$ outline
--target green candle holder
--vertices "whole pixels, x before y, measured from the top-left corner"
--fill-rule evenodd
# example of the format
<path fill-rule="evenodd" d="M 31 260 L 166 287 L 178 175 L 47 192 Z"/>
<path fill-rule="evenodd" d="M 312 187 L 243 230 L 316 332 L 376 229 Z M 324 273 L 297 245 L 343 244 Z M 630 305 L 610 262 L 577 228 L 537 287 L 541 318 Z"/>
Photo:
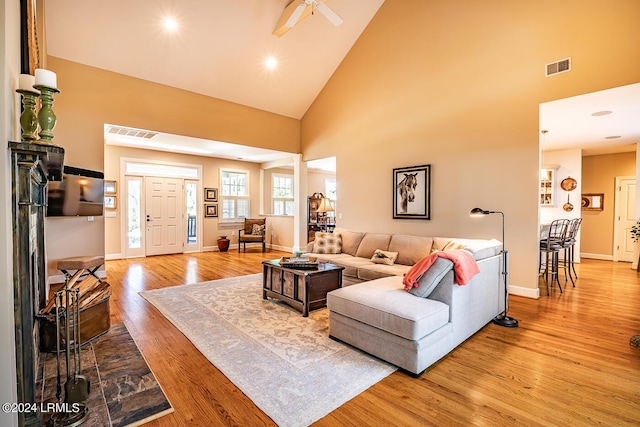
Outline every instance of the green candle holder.
<path fill-rule="evenodd" d="M 25 142 L 34 142 L 38 137 L 36 132 L 38 127 L 38 117 L 36 110 L 37 98 L 39 97 L 39 93 L 23 89 L 19 89 L 15 91 L 20 93 L 22 97 L 23 110 L 20 116 L 20 123 L 22 131 L 21 140 Z"/>
<path fill-rule="evenodd" d="M 53 110 L 54 94 L 61 92 L 57 89 L 41 85 L 35 85 L 34 88 L 40 91 L 41 107 L 38 113 L 38 121 L 41 130 L 39 134 L 41 142 L 46 144 L 55 145 L 52 141 L 54 136 L 53 131 L 55 127 L 57 119 Z"/>

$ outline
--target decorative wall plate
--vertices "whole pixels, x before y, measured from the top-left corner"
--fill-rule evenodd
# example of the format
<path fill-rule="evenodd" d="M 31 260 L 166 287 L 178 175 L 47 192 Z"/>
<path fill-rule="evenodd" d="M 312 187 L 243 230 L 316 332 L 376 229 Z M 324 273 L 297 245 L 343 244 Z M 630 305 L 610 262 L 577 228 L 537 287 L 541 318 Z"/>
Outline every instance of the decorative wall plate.
<path fill-rule="evenodd" d="M 562 189 L 566 191 L 570 191 L 574 190 L 577 186 L 577 181 L 570 177 L 566 177 L 568 178 L 563 179 L 560 185 Z"/>

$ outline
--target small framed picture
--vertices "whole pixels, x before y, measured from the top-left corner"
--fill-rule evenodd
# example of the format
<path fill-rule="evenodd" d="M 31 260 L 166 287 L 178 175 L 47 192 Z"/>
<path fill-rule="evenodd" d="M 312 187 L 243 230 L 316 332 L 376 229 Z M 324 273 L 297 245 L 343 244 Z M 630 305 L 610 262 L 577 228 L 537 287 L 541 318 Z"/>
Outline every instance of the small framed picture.
<path fill-rule="evenodd" d="M 210 202 L 217 202 L 218 200 L 218 189 L 216 188 L 205 188 L 205 195 L 204 197 L 205 201 Z"/>
<path fill-rule="evenodd" d="M 205 204 L 205 217 L 218 217 L 218 205 L 216 204 Z"/>
<path fill-rule="evenodd" d="M 107 209 L 116 209 L 117 205 L 117 203 L 116 196 L 105 196 L 104 199 L 104 207 Z"/>
<path fill-rule="evenodd" d="M 104 194 L 116 194 L 117 192 L 117 185 L 116 181 L 109 181 L 105 180 L 104 183 Z"/>
<path fill-rule="evenodd" d="M 586 193 L 581 195 L 581 209 L 585 211 L 602 211 L 604 207 L 604 193 Z"/>

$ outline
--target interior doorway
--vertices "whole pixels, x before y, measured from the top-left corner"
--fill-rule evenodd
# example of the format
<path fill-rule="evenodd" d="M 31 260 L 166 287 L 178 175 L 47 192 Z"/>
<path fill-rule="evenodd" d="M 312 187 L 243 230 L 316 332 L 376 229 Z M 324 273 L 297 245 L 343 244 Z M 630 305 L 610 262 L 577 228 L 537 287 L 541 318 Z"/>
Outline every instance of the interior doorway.
<path fill-rule="evenodd" d="M 583 217 L 580 231 L 581 241 L 581 256 L 585 258 L 620 261 L 625 260 L 633 261 L 628 253 L 631 246 L 627 226 L 619 224 L 618 215 L 622 220 L 622 209 L 628 209 L 628 216 L 637 218 L 639 210 L 635 206 L 638 188 L 627 206 L 620 209 L 620 216 L 614 203 L 618 197 L 614 193 L 613 183 L 616 176 L 630 176 L 637 173 L 638 167 L 637 144 L 640 133 L 640 122 L 634 119 L 640 114 L 640 82 L 629 85 L 548 102 L 540 104 L 540 159 L 550 153 L 571 155 L 582 160 L 581 175 L 572 176 L 582 185 L 582 189 L 576 189 L 575 194 L 563 192 L 557 181 L 555 185 L 558 193 L 565 197 L 557 206 L 562 207 L 569 196 L 574 208 L 572 213 Z M 582 209 L 578 201 L 582 202 L 584 194 L 604 194 L 604 209 Z M 544 209 L 539 209 L 541 221 L 545 215 Z M 552 162 L 559 166 L 564 166 L 564 162 Z M 566 178 L 565 174 L 558 179 Z"/>

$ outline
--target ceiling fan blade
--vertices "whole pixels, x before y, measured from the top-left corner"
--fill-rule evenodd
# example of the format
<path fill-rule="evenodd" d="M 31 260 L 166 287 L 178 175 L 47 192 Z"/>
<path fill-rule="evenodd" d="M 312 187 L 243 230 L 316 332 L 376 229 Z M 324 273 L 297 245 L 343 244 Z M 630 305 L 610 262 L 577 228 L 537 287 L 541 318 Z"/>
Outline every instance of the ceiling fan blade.
<path fill-rule="evenodd" d="M 286 27 L 294 27 L 300 18 L 307 6 L 307 4 L 303 2 L 303 3 L 299 4 L 293 12 L 285 24 Z"/>
<path fill-rule="evenodd" d="M 317 10 L 321 12 L 333 25 L 338 26 L 344 22 L 342 18 L 336 14 L 333 10 L 329 8 L 326 4 L 316 1 L 315 3 Z"/>

